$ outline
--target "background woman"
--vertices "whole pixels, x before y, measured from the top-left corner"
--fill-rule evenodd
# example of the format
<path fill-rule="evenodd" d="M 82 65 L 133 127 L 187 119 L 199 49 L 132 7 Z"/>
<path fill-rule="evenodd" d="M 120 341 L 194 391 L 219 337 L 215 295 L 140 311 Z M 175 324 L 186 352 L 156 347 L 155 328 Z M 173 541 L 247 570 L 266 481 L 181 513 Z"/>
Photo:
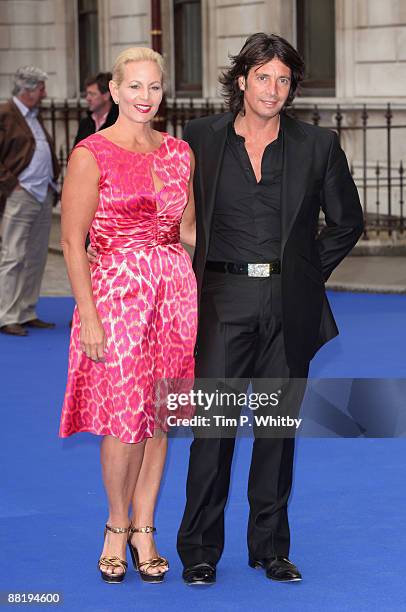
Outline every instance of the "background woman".
<path fill-rule="evenodd" d="M 101 447 L 102 472 L 109 505 L 104 544 L 99 564 L 102 578 L 109 582 L 122 582 L 127 568 L 125 553 L 127 538 L 135 567 L 145 581 L 162 581 L 169 563 L 157 553 L 153 537 L 154 511 L 166 455 L 167 439 L 157 427 L 154 398 L 155 383 L 161 379 L 193 379 L 193 354 L 196 330 L 196 284 L 189 257 L 178 240 L 194 245 L 195 218 L 192 187 L 193 155 L 186 142 L 152 129 L 152 121 L 162 100 L 163 58 L 151 49 L 134 47 L 120 53 L 114 66 L 110 92 L 120 111 L 116 124 L 88 137 L 76 146 L 70 158 L 62 196 L 62 238 L 64 253 L 76 303 L 71 336 L 68 379 L 59 436 L 66 437 L 76 432 L 87 431 L 103 436 Z M 89 268 L 84 244 L 89 227 L 92 246 L 97 250 L 97 261 Z"/>

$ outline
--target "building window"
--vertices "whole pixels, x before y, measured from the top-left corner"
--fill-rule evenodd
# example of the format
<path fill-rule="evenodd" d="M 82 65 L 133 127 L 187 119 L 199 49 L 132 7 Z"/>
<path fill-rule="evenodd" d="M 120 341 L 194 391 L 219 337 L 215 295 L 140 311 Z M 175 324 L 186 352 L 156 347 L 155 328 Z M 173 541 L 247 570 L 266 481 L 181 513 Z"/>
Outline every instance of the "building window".
<path fill-rule="evenodd" d="M 78 0 L 78 26 L 79 48 L 79 66 L 80 88 L 82 93 L 84 90 L 84 82 L 88 76 L 95 74 L 99 71 L 99 54 L 98 9 L 98 0 Z"/>
<path fill-rule="evenodd" d="M 306 78 L 302 85 L 302 95 L 309 96 L 335 96 L 335 0 L 297 0 L 297 35 L 298 49 L 306 63 Z"/>
<path fill-rule="evenodd" d="M 175 87 L 177 95 L 197 96 L 202 94 L 202 64 L 201 17 L 201 0 L 174 0 L 174 24 L 175 58 Z"/>

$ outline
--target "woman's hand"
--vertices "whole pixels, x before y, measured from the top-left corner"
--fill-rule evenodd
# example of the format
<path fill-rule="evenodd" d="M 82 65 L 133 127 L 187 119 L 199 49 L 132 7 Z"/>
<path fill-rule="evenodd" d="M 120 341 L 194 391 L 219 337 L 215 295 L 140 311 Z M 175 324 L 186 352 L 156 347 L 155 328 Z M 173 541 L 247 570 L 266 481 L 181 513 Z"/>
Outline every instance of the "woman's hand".
<path fill-rule="evenodd" d="M 98 253 L 96 249 L 94 249 L 90 244 L 87 249 L 87 255 L 89 263 L 89 264 L 93 264 L 97 262 L 97 255 Z"/>
<path fill-rule="evenodd" d="M 103 326 L 97 314 L 91 318 L 82 320 L 81 321 L 80 340 L 81 350 L 91 359 L 96 362 L 104 361 L 104 359 L 106 348 L 106 338 Z"/>

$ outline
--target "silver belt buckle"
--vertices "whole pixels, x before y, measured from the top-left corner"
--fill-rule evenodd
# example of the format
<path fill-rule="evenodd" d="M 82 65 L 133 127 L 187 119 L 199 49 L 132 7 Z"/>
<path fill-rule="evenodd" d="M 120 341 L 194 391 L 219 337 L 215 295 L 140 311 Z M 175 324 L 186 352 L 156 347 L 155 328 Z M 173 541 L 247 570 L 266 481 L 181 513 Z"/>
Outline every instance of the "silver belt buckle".
<path fill-rule="evenodd" d="M 254 264 L 248 264 L 248 276 L 253 277 L 269 277 L 271 272 L 270 271 L 270 264 L 268 263 L 256 263 Z"/>

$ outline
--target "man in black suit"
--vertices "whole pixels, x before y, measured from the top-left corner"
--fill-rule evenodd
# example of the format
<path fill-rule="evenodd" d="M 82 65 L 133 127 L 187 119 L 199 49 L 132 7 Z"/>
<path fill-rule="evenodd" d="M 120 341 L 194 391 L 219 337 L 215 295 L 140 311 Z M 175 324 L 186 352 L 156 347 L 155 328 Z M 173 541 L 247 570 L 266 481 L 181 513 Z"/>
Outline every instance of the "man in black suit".
<path fill-rule="evenodd" d="M 326 296 L 324 284 L 334 269 L 353 247 L 362 233 L 363 220 L 359 197 L 335 132 L 291 119 L 283 111 L 293 99 L 304 72 L 303 60 L 287 41 L 277 36 L 259 33 L 250 36 L 221 79 L 230 113 L 197 119 L 187 125 L 184 135 L 195 155 L 194 191 L 196 206 L 196 245 L 194 264 L 198 287 L 200 316 L 196 352 L 196 377 L 202 379 L 262 380 L 267 379 L 306 379 L 310 361 L 319 348 L 338 333 Z M 178 551 L 184 566 L 183 578 L 187 584 L 210 584 L 216 580 L 216 565 L 221 556 L 224 542 L 224 510 L 228 493 L 235 437 L 224 435 L 207 437 L 199 431 L 191 445 L 187 489 L 187 503 L 178 536 Z M 270 579 L 289 582 L 302 579 L 299 570 L 288 558 L 290 541 L 287 505 L 292 483 L 294 437 L 264 435 L 256 428 L 248 486 L 250 510 L 248 529 L 249 565 L 263 568 Z M 298 413 L 303 390 L 284 397 L 292 413 Z M 324 213 L 326 227 L 318 234 L 319 209 Z"/>

